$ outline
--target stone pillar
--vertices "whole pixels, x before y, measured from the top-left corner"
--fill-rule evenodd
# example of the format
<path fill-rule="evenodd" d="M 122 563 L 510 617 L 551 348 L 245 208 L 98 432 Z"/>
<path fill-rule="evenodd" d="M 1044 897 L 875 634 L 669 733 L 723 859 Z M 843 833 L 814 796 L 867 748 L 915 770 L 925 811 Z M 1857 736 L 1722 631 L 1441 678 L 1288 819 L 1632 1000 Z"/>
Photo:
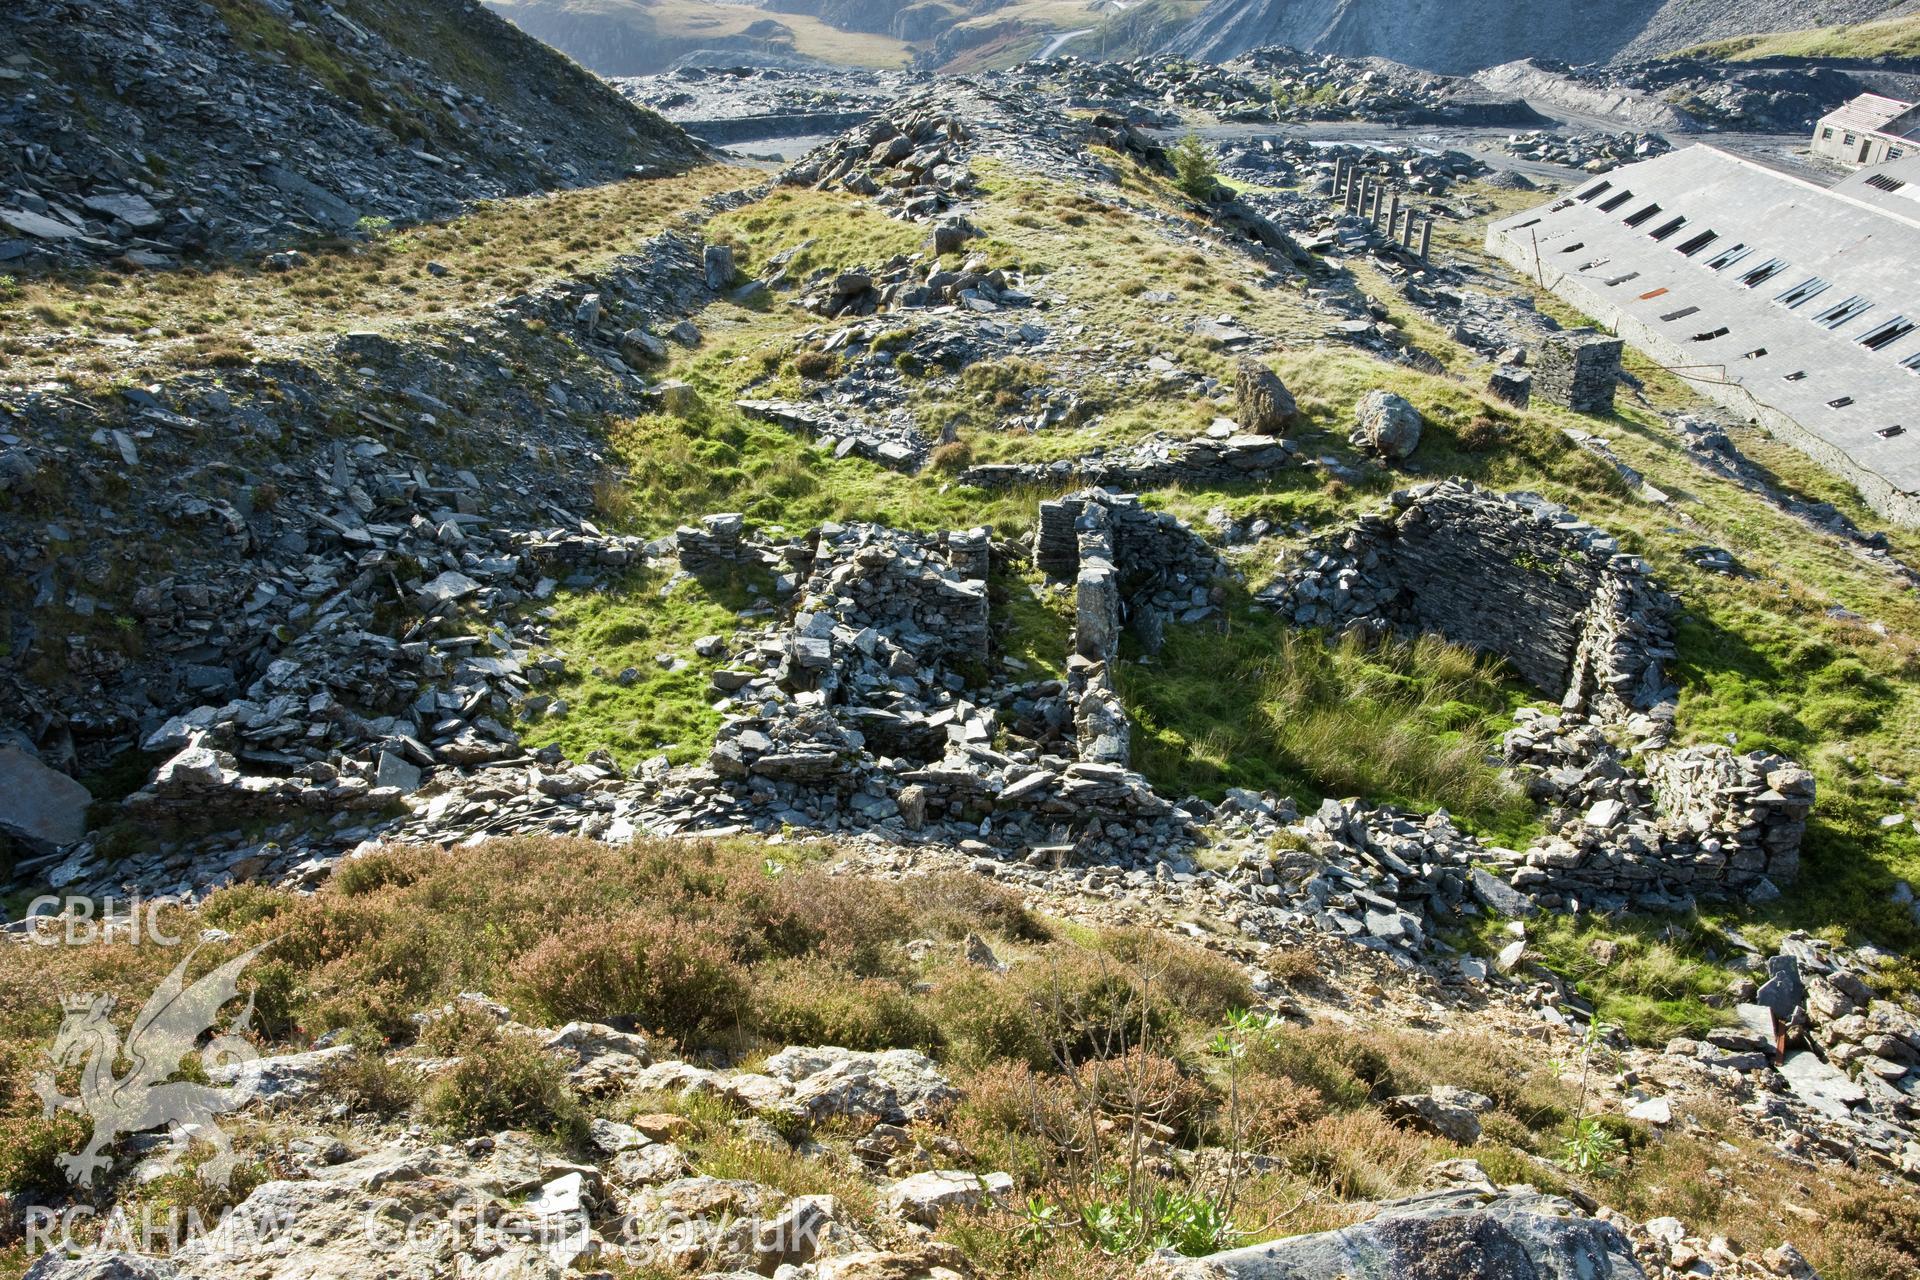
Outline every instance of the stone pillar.
<path fill-rule="evenodd" d="M 1414 242 L 1415 226 L 1415 216 L 1413 208 L 1407 208 L 1400 241 L 1403 247 L 1411 250 Z"/>
<path fill-rule="evenodd" d="M 1040 502 L 1035 540 L 1035 564 L 1047 576 L 1055 580 L 1070 579 L 1077 572 L 1079 557 L 1076 523 L 1082 504 L 1074 498 Z"/>
<path fill-rule="evenodd" d="M 1076 580 L 1076 623 L 1074 633 L 1075 653 L 1094 662 L 1107 663 L 1116 653 L 1120 627 L 1119 573 L 1115 564 L 1108 510 L 1098 503 L 1089 503 L 1083 508 L 1076 522 L 1080 566 Z"/>
<path fill-rule="evenodd" d="M 1361 185 L 1358 173 L 1350 171 L 1343 199 L 1344 208 L 1349 213 L 1355 212 L 1359 209 Z"/>
<path fill-rule="evenodd" d="M 682 526 L 676 531 L 676 548 L 681 569 L 700 581 L 711 583 L 724 580 L 743 560 L 744 517 L 738 513 L 724 513 L 704 516 L 700 527 Z"/>
<path fill-rule="evenodd" d="M 977 527 L 970 530 L 950 532 L 947 536 L 947 556 L 949 565 L 964 579 L 985 581 L 990 575 L 990 535 L 985 527 Z"/>
<path fill-rule="evenodd" d="M 1391 195 L 1391 202 L 1388 223 L 1388 235 L 1390 240 L 1396 238 L 1401 211 L 1401 195 L 1396 189 Z"/>
<path fill-rule="evenodd" d="M 1427 219 L 1422 223 L 1419 242 L 1419 257 L 1423 262 L 1428 260 L 1433 223 L 1431 219 Z"/>
<path fill-rule="evenodd" d="M 1546 400 L 1583 413 L 1609 413 L 1614 405 L 1615 388 L 1621 372 L 1623 341 L 1589 329 L 1553 334 L 1543 344 L 1534 379 L 1534 390 Z"/>

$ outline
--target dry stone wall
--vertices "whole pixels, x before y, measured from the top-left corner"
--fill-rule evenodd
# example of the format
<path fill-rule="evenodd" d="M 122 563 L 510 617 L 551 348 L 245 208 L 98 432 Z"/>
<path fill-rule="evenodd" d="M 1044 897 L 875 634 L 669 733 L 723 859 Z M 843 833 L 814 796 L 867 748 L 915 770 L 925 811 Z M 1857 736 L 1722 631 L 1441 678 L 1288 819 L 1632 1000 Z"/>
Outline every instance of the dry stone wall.
<path fill-rule="evenodd" d="M 1188 439 L 1150 438 L 1127 448 L 1045 463 L 1017 464 L 986 464 L 966 469 L 959 482 L 990 491 L 1031 486 L 1083 484 L 1127 493 L 1185 485 L 1208 486 L 1257 480 L 1296 465 L 1294 442 L 1263 435 L 1244 434 L 1221 437 L 1204 436 Z"/>

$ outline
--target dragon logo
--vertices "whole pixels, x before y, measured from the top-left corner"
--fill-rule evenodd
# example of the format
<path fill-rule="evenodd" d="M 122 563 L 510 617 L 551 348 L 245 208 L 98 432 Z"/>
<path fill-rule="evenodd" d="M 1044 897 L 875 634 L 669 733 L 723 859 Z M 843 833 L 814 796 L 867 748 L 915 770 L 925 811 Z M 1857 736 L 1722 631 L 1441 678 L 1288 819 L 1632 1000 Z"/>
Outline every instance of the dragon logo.
<path fill-rule="evenodd" d="M 238 975 L 270 942 L 231 959 L 189 985 L 185 975 L 200 946 L 191 949 L 145 1003 L 123 1042 L 108 1017 L 116 1005 L 113 996 L 69 996 L 62 999 L 64 1019 L 50 1053 L 55 1070 L 81 1063 L 79 1097 L 62 1095 L 52 1071 L 39 1073 L 33 1082 L 49 1120 L 60 1110 L 76 1111 L 92 1120 L 92 1136 L 82 1151 L 57 1157 L 72 1184 L 90 1187 L 96 1173 L 111 1162 L 104 1153 L 119 1135 L 166 1128 L 179 1146 L 197 1138 L 215 1147 L 215 1155 L 198 1168 L 201 1179 L 225 1185 L 239 1162 L 214 1118 L 243 1106 L 259 1090 L 258 1051 L 244 1038 L 254 1009 L 251 995 L 240 1015 L 202 1047 L 200 1040 L 213 1027 L 223 1006 L 239 996 Z M 207 1077 L 230 1079 L 228 1088 L 171 1079 L 187 1055 L 197 1050 Z"/>

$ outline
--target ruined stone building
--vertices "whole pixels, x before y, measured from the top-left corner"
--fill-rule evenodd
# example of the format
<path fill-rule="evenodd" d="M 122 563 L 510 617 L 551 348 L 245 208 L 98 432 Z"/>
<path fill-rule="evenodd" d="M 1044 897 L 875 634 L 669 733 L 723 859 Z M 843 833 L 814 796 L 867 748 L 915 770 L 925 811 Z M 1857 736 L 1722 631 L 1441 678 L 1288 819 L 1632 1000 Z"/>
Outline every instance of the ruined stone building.
<path fill-rule="evenodd" d="M 1815 127 L 1811 149 L 1815 154 L 1852 166 L 1869 166 L 1900 159 L 1920 149 L 1920 105 L 1871 93 L 1861 95 L 1822 118 Z"/>
<path fill-rule="evenodd" d="M 1598 177 L 1552 203 L 1495 224 L 1488 232 L 1489 249 L 1715 401 L 1798 447 L 1853 483 L 1883 517 L 1920 524 L 1920 205 L 1901 196 L 1912 177 L 1909 158 L 1831 190 L 1713 148 L 1697 145 Z"/>

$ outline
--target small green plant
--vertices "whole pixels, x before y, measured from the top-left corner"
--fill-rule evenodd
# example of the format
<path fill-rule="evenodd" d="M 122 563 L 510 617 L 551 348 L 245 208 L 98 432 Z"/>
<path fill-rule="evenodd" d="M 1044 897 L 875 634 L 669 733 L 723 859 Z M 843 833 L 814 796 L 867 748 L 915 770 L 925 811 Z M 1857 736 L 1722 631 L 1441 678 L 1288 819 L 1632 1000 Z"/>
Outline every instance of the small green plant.
<path fill-rule="evenodd" d="M 1190 197 L 1203 201 L 1210 199 L 1218 186 L 1216 165 L 1212 153 L 1204 141 L 1196 134 L 1188 134 L 1179 140 L 1168 154 L 1174 168 L 1177 186 Z"/>
<path fill-rule="evenodd" d="M 1082 1224 L 1090 1240 L 1108 1254 L 1135 1256 L 1170 1247 L 1186 1257 L 1204 1256 L 1230 1246 L 1240 1234 L 1227 1211 L 1219 1202 L 1205 1196 L 1163 1186 L 1138 1203 L 1123 1199 L 1093 1201 L 1082 1213 Z"/>
<path fill-rule="evenodd" d="M 1054 1235 L 1068 1224 L 1060 1207 L 1037 1194 L 1029 1197 L 1021 1213 L 1020 1221 L 1015 1230 L 1016 1240 L 1022 1247 L 1036 1252 L 1046 1247 Z"/>
<path fill-rule="evenodd" d="M 1565 1166 L 1576 1172 L 1592 1176 L 1611 1177 L 1617 1172 L 1616 1164 L 1625 1153 L 1624 1141 L 1603 1123 L 1599 1117 L 1587 1114 L 1590 1075 L 1596 1057 L 1606 1049 L 1606 1037 L 1611 1029 L 1598 1019 L 1590 1019 L 1579 1041 L 1580 1090 L 1569 1133 L 1565 1141 Z"/>
<path fill-rule="evenodd" d="M 357 230 L 365 236 L 374 237 L 386 234 L 393 229 L 393 221 L 386 216 L 368 215 L 358 219 L 355 225 Z"/>
<path fill-rule="evenodd" d="M 1564 1165 L 1572 1171 L 1590 1176 L 1611 1177 L 1618 1172 L 1617 1163 L 1625 1153 L 1625 1143 L 1596 1117 L 1588 1116 L 1579 1119 L 1564 1144 L 1565 1152 Z"/>
<path fill-rule="evenodd" d="M 10 274 L 0 274 L 0 301 L 9 301 L 17 297 L 20 291 L 16 278 Z"/>

